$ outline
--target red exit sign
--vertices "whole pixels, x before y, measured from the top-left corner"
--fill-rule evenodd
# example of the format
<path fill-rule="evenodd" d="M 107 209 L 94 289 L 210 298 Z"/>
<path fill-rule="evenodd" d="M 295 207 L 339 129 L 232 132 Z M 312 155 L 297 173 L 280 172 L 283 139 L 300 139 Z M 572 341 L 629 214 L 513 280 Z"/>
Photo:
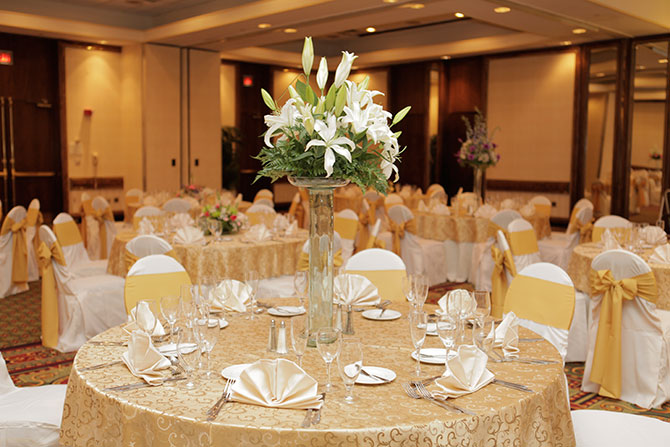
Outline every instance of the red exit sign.
<path fill-rule="evenodd" d="M 13 52 L 11 51 L 4 50 L 0 50 L 0 65 L 13 65 Z"/>

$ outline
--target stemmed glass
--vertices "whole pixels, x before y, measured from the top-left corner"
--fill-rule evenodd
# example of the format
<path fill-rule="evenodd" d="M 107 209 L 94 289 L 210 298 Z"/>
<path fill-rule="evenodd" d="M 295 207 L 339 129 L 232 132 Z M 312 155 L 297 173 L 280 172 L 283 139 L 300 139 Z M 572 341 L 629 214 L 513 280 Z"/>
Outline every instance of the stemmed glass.
<path fill-rule="evenodd" d="M 181 312 L 186 322 L 187 326 L 191 325 L 194 316 L 195 306 L 195 302 L 193 290 L 191 285 L 183 284 L 180 288 L 180 292 Z"/>
<path fill-rule="evenodd" d="M 491 311 L 491 305 L 490 292 L 486 291 L 475 291 L 471 293 L 474 300 L 475 309 L 474 310 L 474 324 L 481 325 L 488 316 L 489 318 Z M 473 344 L 474 342 L 474 332 L 473 334 Z"/>
<path fill-rule="evenodd" d="M 169 295 L 161 298 L 160 301 L 160 307 L 161 313 L 170 326 L 170 340 L 174 343 L 174 326 L 177 321 L 177 319 L 181 303 L 180 298 L 175 295 Z"/>
<path fill-rule="evenodd" d="M 308 339 L 307 320 L 305 315 L 294 316 L 290 321 L 291 327 L 291 339 L 292 347 L 297 357 L 299 366 L 302 367 L 302 357 L 305 351 Z"/>
<path fill-rule="evenodd" d="M 419 274 L 410 275 L 412 280 L 412 285 L 414 292 L 414 304 L 417 309 L 420 310 L 422 309 L 426 299 L 428 295 L 429 285 L 428 278 L 424 275 Z"/>
<path fill-rule="evenodd" d="M 220 239 L 220 234 L 222 230 L 222 224 L 219 220 L 209 218 L 211 219 L 207 219 L 207 227 L 210 233 L 214 238 L 214 239 L 217 243 Z"/>
<path fill-rule="evenodd" d="M 254 270 L 250 270 L 245 272 L 245 283 L 250 289 L 250 304 L 251 306 L 250 311 L 250 315 L 249 319 L 254 320 L 255 316 L 256 299 L 256 295 L 258 290 L 259 284 L 259 276 L 258 272 Z"/>
<path fill-rule="evenodd" d="M 296 271 L 294 275 L 294 289 L 302 307 L 305 309 L 305 301 L 307 296 L 308 290 L 308 275 L 306 271 Z"/>
<path fill-rule="evenodd" d="M 337 358 L 338 369 L 345 386 L 346 393 L 345 398 L 345 402 L 350 403 L 354 402 L 353 392 L 354 384 L 360 374 L 363 364 L 363 354 L 360 340 L 357 338 L 344 338 L 341 342 L 340 352 Z"/>
<path fill-rule="evenodd" d="M 455 344 L 458 333 L 458 322 L 448 315 L 440 315 L 436 321 L 437 333 L 446 350 L 445 363 L 449 356 L 449 352 L 455 348 Z"/>
<path fill-rule="evenodd" d="M 415 372 L 417 377 L 419 377 L 421 373 L 420 360 L 420 351 L 426 338 L 427 324 L 427 313 L 422 311 L 414 310 L 409 313 L 410 331 L 411 338 L 415 349 L 416 349 L 416 358 L 417 360 Z"/>
<path fill-rule="evenodd" d="M 186 380 L 184 386 L 188 389 L 195 389 L 194 372 L 198 365 L 200 356 L 199 343 L 199 339 L 197 334 L 197 330 L 194 326 L 192 320 L 191 323 L 178 328 L 176 351 L 182 368 L 186 376 Z"/>
<path fill-rule="evenodd" d="M 216 326 L 210 327 L 208 318 L 206 319 L 196 319 L 201 351 L 205 354 L 206 363 L 204 369 L 206 378 L 213 378 L 213 373 L 210 368 L 210 354 L 216 344 L 218 337 L 218 327 Z"/>
<path fill-rule="evenodd" d="M 489 355 L 492 348 L 495 336 L 494 329 L 495 326 L 492 318 L 486 318 L 482 320 L 478 320 L 476 324 L 473 328 L 473 337 L 476 346 L 488 355 Z"/>
<path fill-rule="evenodd" d="M 401 284 L 403 293 L 406 298 L 414 309 L 415 303 L 415 291 L 413 287 L 412 279 L 412 275 L 408 275 L 404 277 L 403 276 Z"/>
<path fill-rule="evenodd" d="M 461 340 L 463 340 L 465 336 L 464 324 L 465 320 L 471 316 L 475 308 L 475 302 L 470 292 L 463 289 L 457 289 L 450 292 L 447 299 L 447 313 L 451 316 L 459 321 L 459 332 Z"/>
<path fill-rule="evenodd" d="M 331 364 L 338 356 L 340 349 L 340 331 L 333 328 L 319 328 L 316 333 L 316 343 L 318 351 L 326 364 L 327 374 L 327 383 L 325 388 L 326 392 L 330 392 L 332 387 L 331 382 Z"/>

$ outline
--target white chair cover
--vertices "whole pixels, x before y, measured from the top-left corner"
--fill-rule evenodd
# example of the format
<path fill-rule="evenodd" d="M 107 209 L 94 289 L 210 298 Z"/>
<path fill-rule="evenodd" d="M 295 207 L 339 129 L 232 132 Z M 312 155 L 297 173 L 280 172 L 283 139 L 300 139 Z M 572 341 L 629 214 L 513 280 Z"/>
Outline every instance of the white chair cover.
<path fill-rule="evenodd" d="M 184 198 L 173 198 L 163 203 L 162 210 L 166 212 L 179 213 L 188 213 L 192 207 L 192 203 L 188 200 Z"/>
<path fill-rule="evenodd" d="M 139 208 L 135 214 L 136 217 L 159 216 L 163 214 L 162 210 L 154 206 L 150 206 L 146 205 Z"/>
<path fill-rule="evenodd" d="M 644 299 L 636 297 L 632 300 L 624 300 L 622 311 L 621 336 L 621 394 L 620 399 L 647 408 L 656 408 L 670 398 L 670 311 L 658 310 L 656 305 Z M 642 258 L 628 251 L 616 249 L 603 252 L 592 261 L 591 268 L 595 270 L 610 270 L 615 280 L 633 277 L 650 272 L 650 268 Z M 603 295 L 591 296 L 591 318 L 589 330 L 588 354 L 581 389 L 587 392 L 599 392 L 600 385 L 589 381 L 591 370 Z"/>
<path fill-rule="evenodd" d="M 390 193 L 392 194 L 388 194 L 384 200 L 384 205 L 388 214 L 388 210 L 392 207 L 396 205 L 402 205 L 405 203 L 400 195 L 395 193 Z"/>
<path fill-rule="evenodd" d="M 129 241 L 126 245 L 126 250 L 133 254 L 139 258 L 142 258 L 146 256 L 158 254 L 164 254 L 174 248 L 169 243 L 161 238 L 153 235 L 139 235 Z"/>
<path fill-rule="evenodd" d="M 14 386 L 8 372 L 4 358 L 0 355 L 0 446 L 7 447 L 57 447 L 59 443 L 59 434 L 67 385 L 49 385 L 19 388 Z"/>
<path fill-rule="evenodd" d="M 264 198 L 263 198 L 256 200 L 254 203 L 254 205 L 262 205 L 267 206 L 274 209 L 274 204 L 272 200 Z"/>
<path fill-rule="evenodd" d="M 594 410 L 576 410 L 571 412 L 577 447 L 628 447 L 633 446 L 656 447 L 667 447 L 670 437 L 670 424 L 652 417 L 614 411 Z"/>
<path fill-rule="evenodd" d="M 528 254 L 517 254 L 514 245 L 512 241 L 508 241 L 510 245 L 517 270 L 521 270 L 530 265 L 536 263 L 541 262 L 540 254 L 539 250 Z M 537 245 L 536 235 L 533 227 L 529 222 L 522 218 L 513 220 L 508 226 L 507 229 L 511 239 L 513 238 L 515 233 L 518 234 L 524 232 L 529 235 L 532 233 L 532 238 Z"/>
<path fill-rule="evenodd" d="M 358 226 L 358 216 L 355 211 L 349 209 L 345 209 L 335 214 L 334 225 L 335 231 L 339 233 L 342 240 L 342 256 L 344 262 L 353 255 Z M 353 231 L 350 231 L 349 225 L 353 225 Z"/>
<path fill-rule="evenodd" d="M 59 234 L 55 227 L 61 225 L 68 228 L 68 231 L 72 233 L 78 240 L 74 241 L 63 240 L 59 239 L 60 244 L 68 266 L 73 274 L 78 277 L 102 275 L 106 274 L 107 264 L 107 260 L 103 260 L 91 261 L 85 248 L 78 228 L 72 217 L 66 213 L 59 213 L 53 221 L 54 229 L 55 234 Z"/>
<path fill-rule="evenodd" d="M 41 223 L 31 226 L 26 225 L 26 239 L 28 258 L 28 281 L 35 281 L 39 279 L 39 269 L 35 249 L 34 240 L 37 235 L 37 225 L 41 224 Z M 36 209 L 39 214 L 40 210 L 40 201 L 35 198 L 29 204 L 28 210 Z"/>
<path fill-rule="evenodd" d="M 108 329 L 123 323 L 126 319 L 126 315 L 123 300 L 124 279 L 116 276 L 107 274 L 78 278 L 71 273 L 66 258 L 66 265 L 62 265 L 52 259 L 52 263 L 58 296 L 59 332 L 57 350 L 64 352 L 74 351 L 84 344 L 87 340 Z M 40 239 L 50 248 L 56 240 L 56 236 L 49 227 L 42 225 L 39 230 Z"/>
<path fill-rule="evenodd" d="M 249 220 L 249 225 L 252 226 L 258 224 L 264 224 L 268 228 L 272 228 L 274 220 L 276 216 L 276 211 L 270 206 L 262 204 L 259 204 L 255 202 L 249 207 L 245 213 Z"/>
<path fill-rule="evenodd" d="M 603 216 L 596 220 L 593 226 L 593 242 L 600 242 L 600 238 L 596 235 L 600 232 L 601 234 L 603 229 L 608 229 L 618 231 L 629 231 L 632 227 L 631 222 L 624 218 L 619 216 L 613 215 L 606 215 L 608 216 Z"/>
<path fill-rule="evenodd" d="M 8 233 L 0 237 L 0 298 L 26 291 L 29 289 L 27 283 L 23 284 L 16 284 L 12 282 L 13 250 L 13 232 L 9 231 Z M 16 224 L 26 218 L 26 209 L 22 206 L 16 206 L 10 210 L 5 218 L 11 218 Z"/>
<path fill-rule="evenodd" d="M 580 231 L 576 229 L 570 234 L 563 234 L 561 232 L 557 238 L 553 232 L 551 237 L 538 241 L 540 253 L 540 257 L 543 262 L 547 262 L 555 264 L 564 269 L 567 270 L 573 250 L 580 242 L 591 242 L 589 241 L 581 241 L 580 236 Z M 593 207 L 585 206 L 576 211 L 576 218 L 583 226 L 592 220 L 593 213 Z"/>
<path fill-rule="evenodd" d="M 158 301 L 162 296 L 169 295 L 180 295 L 180 284 L 191 284 L 190 279 L 183 266 L 176 260 L 170 256 L 158 254 L 143 257 L 136 262 L 130 269 L 127 274 L 123 300 L 125 308 L 124 314 L 134 308 L 138 299 L 146 299 L 150 301 Z M 181 273 L 182 271 L 185 275 L 176 277 L 169 278 L 170 275 L 166 276 L 164 280 L 160 278 L 155 279 L 156 287 L 151 292 L 155 296 L 146 296 L 145 291 L 140 289 L 141 297 L 137 295 L 135 287 L 131 278 L 146 275 L 154 275 L 176 273 Z M 158 303 L 151 309 L 155 312 L 159 312 Z M 160 290 L 161 286 L 164 290 Z"/>
<path fill-rule="evenodd" d="M 253 203 L 256 203 L 258 200 L 263 199 L 268 199 L 271 203 L 273 200 L 273 192 L 268 189 L 260 189 L 256 194 L 254 198 Z"/>
<path fill-rule="evenodd" d="M 406 274 L 406 270 L 405 265 L 402 259 L 390 250 L 376 248 L 372 248 L 358 252 L 351 257 L 346 264 L 345 269 L 345 273 L 356 273 L 367 277 L 378 289 L 382 300 L 388 299 L 397 302 L 407 302 L 402 292 L 402 280 Z M 378 272 L 391 273 L 382 280 L 375 276 Z"/>

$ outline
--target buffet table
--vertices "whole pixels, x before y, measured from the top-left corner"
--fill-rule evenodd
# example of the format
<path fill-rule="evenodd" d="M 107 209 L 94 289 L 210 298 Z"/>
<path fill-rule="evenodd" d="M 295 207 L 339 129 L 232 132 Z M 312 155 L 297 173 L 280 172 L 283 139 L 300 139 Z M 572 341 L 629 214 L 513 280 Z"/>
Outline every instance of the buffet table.
<path fill-rule="evenodd" d="M 347 404 L 344 400 L 344 387 L 333 364 L 333 390 L 327 394 L 322 410 L 320 424 L 301 429 L 305 410 L 275 409 L 232 402 L 226 404 L 216 419 L 208 423 L 205 413 L 221 395 L 226 382 L 218 374 L 226 366 L 274 357 L 266 351 L 269 320 L 274 318 L 288 322 L 288 318 L 269 317 L 265 313 L 253 321 L 240 316 L 228 316 L 230 325 L 220 331 L 220 338 L 212 353 L 212 362 L 217 375 L 209 380 L 201 380 L 194 390 L 188 392 L 179 381 L 173 386 L 148 387 L 129 391 L 105 391 L 107 387 L 141 382 L 122 364 L 81 372 L 82 368 L 118 360 L 126 347 L 94 344 L 103 341 L 118 342 L 127 338 L 120 328 L 113 328 L 99 335 L 82 347 L 75 358 L 68 385 L 61 432 L 61 442 L 71 447 L 88 446 L 156 446 L 291 445 L 302 446 L 335 445 L 397 446 L 422 445 L 483 445 L 574 446 L 575 442 L 563 369 L 558 352 L 546 341 L 521 343 L 521 356 L 557 360 L 555 364 L 489 363 L 488 368 L 500 379 L 523 384 L 533 389 L 531 394 L 491 384 L 474 393 L 454 399 L 454 403 L 474 412 L 475 416 L 447 411 L 427 401 L 408 398 L 400 384 L 412 379 L 415 362 L 410 356 L 412 349 L 407 321 L 404 317 L 391 321 L 369 321 L 356 312 L 354 327 L 363 344 L 364 365 L 390 367 L 398 376 L 392 383 L 377 385 L 356 385 L 354 389 L 355 403 Z M 325 382 L 325 365 L 315 348 L 307 348 L 302 367 L 323 386 Z M 424 378 L 440 374 L 445 366 L 423 364 L 422 370 Z M 428 336 L 424 347 L 440 347 L 439 338 Z M 535 337 L 531 331 L 520 328 L 520 337 Z M 403 303 L 392 306 L 406 315 L 407 305 Z M 283 356 L 294 361 L 294 355 Z"/>

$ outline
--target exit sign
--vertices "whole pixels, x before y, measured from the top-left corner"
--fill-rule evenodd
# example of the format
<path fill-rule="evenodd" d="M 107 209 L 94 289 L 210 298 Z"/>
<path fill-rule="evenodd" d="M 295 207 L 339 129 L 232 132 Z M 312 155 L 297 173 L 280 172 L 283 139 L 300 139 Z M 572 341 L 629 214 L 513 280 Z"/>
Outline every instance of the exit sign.
<path fill-rule="evenodd" d="M 0 65 L 13 65 L 13 53 L 12 51 L 4 50 L 0 50 Z"/>

